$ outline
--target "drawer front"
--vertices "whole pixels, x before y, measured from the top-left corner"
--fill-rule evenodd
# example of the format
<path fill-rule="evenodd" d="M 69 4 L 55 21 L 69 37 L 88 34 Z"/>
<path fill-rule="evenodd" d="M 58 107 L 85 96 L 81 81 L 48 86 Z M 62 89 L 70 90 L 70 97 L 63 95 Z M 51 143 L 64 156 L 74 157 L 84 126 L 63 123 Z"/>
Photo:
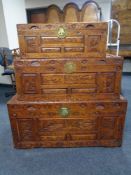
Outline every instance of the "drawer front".
<path fill-rule="evenodd" d="M 18 28 L 18 35 L 22 58 L 40 58 L 47 57 L 49 58 L 56 57 L 58 58 L 66 56 L 75 57 L 94 57 L 97 59 L 101 58 L 105 56 L 106 50 L 107 28 L 107 23 L 102 22 L 104 23 L 86 23 L 54 24 L 40 24 L 42 25 L 35 24 L 35 26 L 30 24 L 26 25 L 18 25 L 17 30 Z"/>

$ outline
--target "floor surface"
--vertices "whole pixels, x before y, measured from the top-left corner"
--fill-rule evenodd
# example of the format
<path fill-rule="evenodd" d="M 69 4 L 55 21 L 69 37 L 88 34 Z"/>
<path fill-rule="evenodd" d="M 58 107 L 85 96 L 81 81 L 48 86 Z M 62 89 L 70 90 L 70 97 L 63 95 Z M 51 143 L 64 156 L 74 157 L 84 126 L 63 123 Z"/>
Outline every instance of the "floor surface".
<path fill-rule="evenodd" d="M 122 83 L 122 90 L 123 94 L 128 100 L 128 109 L 127 113 L 125 129 L 123 143 L 122 147 L 118 148 L 95 148 L 91 147 L 83 148 L 53 149 L 49 149 L 45 148 L 22 150 L 14 149 L 13 147 L 10 126 L 7 111 L 6 103 L 8 99 L 4 97 L 4 92 L 11 90 L 7 87 L 0 86 L 0 175 L 131 175 L 131 76 L 124 75 Z"/>

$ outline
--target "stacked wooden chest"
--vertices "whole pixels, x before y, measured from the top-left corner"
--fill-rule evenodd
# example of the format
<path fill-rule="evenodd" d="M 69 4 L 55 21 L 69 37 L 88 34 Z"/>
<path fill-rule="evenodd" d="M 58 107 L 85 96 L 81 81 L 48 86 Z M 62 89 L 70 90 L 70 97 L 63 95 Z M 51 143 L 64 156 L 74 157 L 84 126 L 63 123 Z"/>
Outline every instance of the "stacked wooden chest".
<path fill-rule="evenodd" d="M 17 95 L 12 98 L 8 103 L 9 114 L 13 136 L 14 146 L 17 148 L 48 147 L 69 147 L 92 146 L 120 146 L 122 141 L 122 136 L 127 104 L 125 98 L 120 95 L 121 89 L 121 78 L 123 59 L 112 55 L 106 55 L 107 23 L 104 22 L 100 23 L 79 23 L 57 24 L 38 24 L 18 25 L 18 32 L 21 54 L 21 58 L 16 58 L 14 63 L 15 67 L 16 79 Z"/>

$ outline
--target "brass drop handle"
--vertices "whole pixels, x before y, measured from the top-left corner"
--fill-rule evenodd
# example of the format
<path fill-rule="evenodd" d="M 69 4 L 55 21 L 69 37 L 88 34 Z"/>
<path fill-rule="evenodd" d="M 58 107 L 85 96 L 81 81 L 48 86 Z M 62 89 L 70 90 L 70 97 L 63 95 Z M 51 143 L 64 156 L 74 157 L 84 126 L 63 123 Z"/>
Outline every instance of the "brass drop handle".
<path fill-rule="evenodd" d="M 61 107 L 59 110 L 59 115 L 62 117 L 68 117 L 70 115 L 70 111 L 69 108 L 65 107 Z"/>

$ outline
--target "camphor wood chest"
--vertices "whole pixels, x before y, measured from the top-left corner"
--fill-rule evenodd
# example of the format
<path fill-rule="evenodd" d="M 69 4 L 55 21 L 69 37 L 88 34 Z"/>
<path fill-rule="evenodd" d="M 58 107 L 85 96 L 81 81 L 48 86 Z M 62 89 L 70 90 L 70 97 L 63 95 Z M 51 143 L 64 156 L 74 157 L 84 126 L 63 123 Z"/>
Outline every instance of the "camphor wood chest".
<path fill-rule="evenodd" d="M 16 82 L 17 88 L 18 100 L 47 100 L 53 97 L 54 101 L 64 99 L 78 100 L 79 99 L 83 100 L 100 99 L 119 99 L 120 94 L 121 82 L 121 77 L 123 61 L 123 58 L 110 56 L 108 55 L 105 60 L 91 61 L 85 58 L 83 59 L 78 58 L 72 59 L 67 58 L 59 59 L 28 59 L 15 60 L 15 64 Z"/>
<path fill-rule="evenodd" d="M 14 146 L 17 148 L 47 147 L 69 147 L 92 146 L 120 146 L 122 141 L 122 136 L 125 117 L 126 111 L 127 101 L 121 96 L 119 100 L 112 100 L 80 101 L 73 101 L 73 102 L 69 100 L 57 102 L 48 101 L 40 101 L 42 102 L 32 101 L 29 102 L 25 101 L 18 101 L 16 97 L 13 97 L 8 103 L 8 107 L 11 124 L 12 132 L 13 132 Z"/>
<path fill-rule="evenodd" d="M 21 53 L 21 57 L 26 59 L 29 58 L 50 58 L 77 57 L 81 58 L 82 57 L 88 57 L 98 59 L 105 58 L 106 49 L 107 31 L 107 23 L 105 22 L 98 23 L 100 22 L 96 23 L 82 23 L 50 24 L 32 24 L 24 25 L 26 24 L 21 24 L 17 26 L 18 32 L 19 42 Z"/>
<path fill-rule="evenodd" d="M 16 58 L 14 62 L 15 68 L 17 95 L 12 98 L 8 103 L 9 116 L 14 140 L 14 147 L 19 148 L 46 147 L 70 147 L 93 146 L 120 146 L 122 141 L 122 136 L 126 111 L 127 101 L 120 95 L 121 87 L 121 77 L 123 61 L 123 58 L 110 55 L 106 55 L 107 23 L 104 22 L 100 23 L 78 23 L 56 24 L 36 24 L 18 25 L 18 34 L 21 54 L 20 59 Z"/>

